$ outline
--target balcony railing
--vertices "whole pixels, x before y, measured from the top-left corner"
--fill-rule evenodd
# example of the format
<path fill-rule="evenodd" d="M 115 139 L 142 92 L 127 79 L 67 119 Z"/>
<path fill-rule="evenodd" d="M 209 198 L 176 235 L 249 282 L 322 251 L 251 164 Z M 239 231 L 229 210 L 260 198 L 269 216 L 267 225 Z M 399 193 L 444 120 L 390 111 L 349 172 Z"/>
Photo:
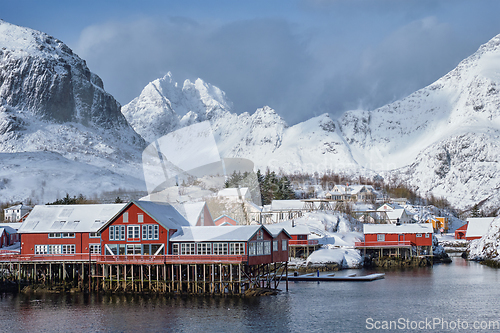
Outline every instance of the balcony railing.
<path fill-rule="evenodd" d="M 10 254 L 6 254 L 0 255 L 0 262 L 20 262 L 69 261 L 81 261 L 103 263 L 129 263 L 160 264 L 201 263 L 241 263 L 247 260 L 247 255 L 106 255 L 81 253 L 75 254 L 36 254 L 32 255 Z"/>
<path fill-rule="evenodd" d="M 355 247 L 362 247 L 360 248 L 367 247 L 402 247 L 404 246 L 407 247 L 416 245 L 413 242 L 409 241 L 366 241 L 364 242 L 355 242 Z"/>
<path fill-rule="evenodd" d="M 320 242 L 316 239 L 312 240 L 289 240 L 289 245 L 294 245 L 307 246 L 318 245 L 319 243 Z"/>

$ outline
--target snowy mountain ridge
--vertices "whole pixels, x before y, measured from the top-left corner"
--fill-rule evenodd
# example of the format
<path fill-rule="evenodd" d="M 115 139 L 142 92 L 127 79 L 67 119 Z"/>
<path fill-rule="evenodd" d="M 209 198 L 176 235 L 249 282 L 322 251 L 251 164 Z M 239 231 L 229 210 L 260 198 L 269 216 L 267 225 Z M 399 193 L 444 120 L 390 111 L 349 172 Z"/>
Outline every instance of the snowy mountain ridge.
<path fill-rule="evenodd" d="M 369 177 L 378 174 L 388 178 L 397 178 L 419 190 L 421 194 L 431 193 L 436 196 L 444 196 L 457 207 L 465 208 L 484 200 L 486 209 L 500 206 L 500 199 L 495 190 L 500 188 L 500 173 L 497 166 L 500 150 L 497 144 L 500 133 L 500 34 L 480 47 L 478 51 L 463 61 L 453 70 L 432 84 L 400 100 L 371 111 L 361 110 L 346 111 L 338 120 L 331 119 L 327 113 L 290 127 L 270 106 L 259 109 L 252 115 L 247 113 L 235 114 L 223 94 L 214 94 L 213 103 L 206 103 L 211 94 L 205 95 L 204 105 L 225 105 L 218 108 L 206 108 L 212 117 L 190 118 L 191 122 L 176 122 L 174 128 L 159 131 L 154 129 L 146 140 L 151 141 L 167 132 L 190 123 L 207 119 L 211 122 L 221 155 L 225 157 L 245 157 L 255 162 L 257 168 L 264 169 L 268 168 L 292 173 L 296 171 L 321 172 L 328 170 Z M 152 128 L 147 119 L 137 116 L 142 112 L 157 114 L 168 105 L 170 114 L 181 120 L 168 95 L 162 95 L 152 103 L 143 91 L 138 100 L 124 107 L 126 117 L 136 130 Z M 162 83 L 178 86 L 169 75 Z M 203 109 L 196 109 L 196 115 L 204 115 Z M 174 95 L 173 100 L 182 100 L 178 95 Z M 185 94 L 186 99 L 194 96 Z M 184 113 L 189 109 L 184 109 L 179 114 Z"/>

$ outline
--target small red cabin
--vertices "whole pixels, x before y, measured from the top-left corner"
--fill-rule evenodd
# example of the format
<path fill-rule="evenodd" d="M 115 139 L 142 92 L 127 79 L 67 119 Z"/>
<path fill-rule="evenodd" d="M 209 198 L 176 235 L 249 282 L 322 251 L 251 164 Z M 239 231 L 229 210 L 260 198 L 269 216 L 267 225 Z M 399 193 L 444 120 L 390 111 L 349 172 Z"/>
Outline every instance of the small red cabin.
<path fill-rule="evenodd" d="M 466 239 L 466 235 L 467 229 L 468 224 L 466 224 L 461 227 L 455 230 L 455 239 Z"/>
<path fill-rule="evenodd" d="M 356 242 L 356 248 L 387 249 L 401 249 L 405 248 L 411 250 L 414 246 L 416 249 L 416 255 L 428 254 L 432 254 L 432 246 L 433 228 L 431 223 L 423 223 L 419 224 L 403 224 L 399 225 L 391 224 L 365 224 L 363 229 L 365 238 L 364 242 Z"/>

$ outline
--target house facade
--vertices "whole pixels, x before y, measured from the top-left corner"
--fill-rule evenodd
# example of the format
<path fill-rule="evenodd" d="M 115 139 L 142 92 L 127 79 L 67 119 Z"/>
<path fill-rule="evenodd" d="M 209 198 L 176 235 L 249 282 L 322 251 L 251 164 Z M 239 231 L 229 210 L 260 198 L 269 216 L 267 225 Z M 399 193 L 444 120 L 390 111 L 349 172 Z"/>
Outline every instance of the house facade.
<path fill-rule="evenodd" d="M 21 202 L 21 204 L 10 207 L 4 209 L 4 221 L 7 222 L 18 222 L 27 214 L 32 210 L 32 207 L 24 205 Z"/>
<path fill-rule="evenodd" d="M 389 255 L 408 257 L 415 255 L 432 255 L 432 245 L 433 229 L 431 224 L 427 223 L 419 224 L 403 224 L 399 225 L 389 224 L 366 224 L 363 226 L 364 238 L 364 242 L 356 242 L 356 248 L 365 250 L 365 255 L 368 249 L 380 256 Z"/>
<path fill-rule="evenodd" d="M 255 265 L 266 264 L 274 262 L 286 262 L 288 259 L 288 243 L 290 236 L 282 229 L 274 235 L 265 227 L 260 225 L 253 225 L 249 226 L 227 226 L 223 228 L 213 227 L 182 228 L 171 237 L 172 255 L 187 256 L 238 256 L 249 265 Z"/>
<path fill-rule="evenodd" d="M 171 247 L 169 241 L 170 237 L 178 230 L 182 227 L 187 227 L 191 225 L 173 206 L 167 203 L 163 203 L 147 201 L 132 201 L 126 205 L 97 231 L 101 234 L 102 255 L 167 255 L 171 254 Z"/>

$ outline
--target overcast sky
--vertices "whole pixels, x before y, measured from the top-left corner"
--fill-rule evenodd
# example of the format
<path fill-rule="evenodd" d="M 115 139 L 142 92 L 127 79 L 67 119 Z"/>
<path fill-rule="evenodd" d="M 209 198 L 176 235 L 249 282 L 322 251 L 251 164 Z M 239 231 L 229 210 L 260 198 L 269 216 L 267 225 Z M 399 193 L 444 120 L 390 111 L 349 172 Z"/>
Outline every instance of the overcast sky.
<path fill-rule="evenodd" d="M 144 0 L 138 1 L 118 0 L 56 1 L 0 0 L 0 18 L 8 22 L 43 31 L 65 42 L 82 58 L 86 60 L 89 68 L 103 79 L 105 88 L 123 105 L 139 95 L 145 84 L 170 72 L 177 82 L 199 78 L 222 89 L 233 103 L 235 113 L 252 112 L 265 105 L 273 107 L 290 125 L 326 112 L 335 118 L 347 110 L 360 108 L 370 110 L 401 98 L 433 82 L 454 68 L 458 63 L 500 32 L 500 0 L 462 0 L 315 0 L 189 1 Z"/>

